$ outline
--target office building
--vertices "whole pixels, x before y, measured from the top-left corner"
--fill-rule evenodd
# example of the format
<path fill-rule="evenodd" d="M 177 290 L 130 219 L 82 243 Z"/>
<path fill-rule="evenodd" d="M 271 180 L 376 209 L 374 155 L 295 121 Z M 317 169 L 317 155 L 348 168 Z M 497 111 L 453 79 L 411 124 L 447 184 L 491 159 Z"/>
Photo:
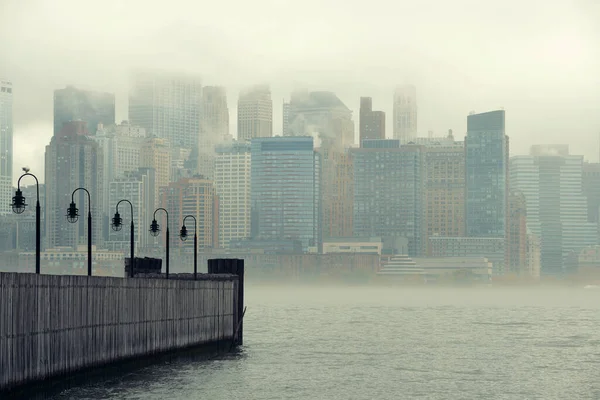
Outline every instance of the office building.
<path fill-rule="evenodd" d="M 9 82 L 0 80 L 0 203 L 0 215 L 11 213 L 12 192 L 13 170 L 13 110 L 12 106 L 13 102 L 13 85 Z"/>
<path fill-rule="evenodd" d="M 506 272 L 513 275 L 522 275 L 526 274 L 528 261 L 527 260 L 528 235 L 527 232 L 527 208 L 525 196 L 519 190 L 510 190 L 508 201 L 507 230 L 505 244 L 506 250 L 505 262 Z"/>
<path fill-rule="evenodd" d="M 454 258 L 473 257 L 485 257 L 488 261 L 492 263 L 492 276 L 496 277 L 500 275 L 504 275 L 504 261 L 505 253 L 504 238 L 485 237 L 448 237 L 434 236 L 429 238 L 430 257 L 450 257 Z"/>
<path fill-rule="evenodd" d="M 85 188 L 91 193 L 93 226 L 93 241 L 95 245 L 101 246 L 103 241 L 103 198 L 104 172 L 102 151 L 97 143 L 87 136 L 86 121 L 72 121 L 64 124 L 61 132 L 53 137 L 45 152 L 45 169 L 46 247 L 50 248 L 67 246 L 75 249 L 78 245 L 87 243 L 87 211 L 89 206 L 87 196 L 84 191 L 78 191 L 75 195 L 75 200 L 81 216 L 76 224 L 69 223 L 65 215 L 71 201 L 71 195 L 74 189 L 81 187 Z"/>
<path fill-rule="evenodd" d="M 228 248 L 231 241 L 236 240 L 250 239 L 250 217 L 251 209 L 250 205 L 251 197 L 250 191 L 251 157 L 251 148 L 249 142 L 239 142 L 217 145 L 216 149 L 215 172 L 215 187 L 219 200 L 219 242 L 221 247 Z"/>
<path fill-rule="evenodd" d="M 171 173 L 171 150 L 167 141 L 159 138 L 147 138 L 144 141 L 140 150 L 140 167 L 145 168 L 152 168 L 155 172 L 155 199 L 159 199 L 161 189 L 166 187 L 169 185 Z"/>
<path fill-rule="evenodd" d="M 154 239 L 150 236 L 149 229 L 155 207 L 155 173 L 153 169 L 147 168 L 140 168 L 134 172 L 128 172 L 121 176 L 115 178 L 109 184 L 109 205 L 114 215 L 116 204 L 122 199 L 126 199 L 131 202 L 133 206 L 135 230 L 134 235 L 134 245 L 137 252 L 154 244 Z M 124 228 L 120 231 L 108 230 L 108 238 L 105 244 L 108 249 L 114 251 L 123 251 L 127 254 L 130 248 L 130 230 L 127 229 L 131 220 L 130 206 L 124 202 L 119 206 L 119 211 L 124 222 Z"/>
<path fill-rule="evenodd" d="M 598 243 L 598 232 L 597 223 L 588 221 L 588 206 L 582 183 L 584 165 L 583 156 L 571 155 L 559 146 L 535 146 L 529 156 L 515 156 L 510 159 L 510 180 L 511 188 L 522 192 L 525 198 L 527 209 L 527 228 L 540 239 L 541 253 L 542 276 L 568 274 L 574 266 L 569 264 L 567 259 L 573 252 L 578 253 L 581 249 Z"/>
<path fill-rule="evenodd" d="M 289 120 L 287 132 L 288 136 L 312 136 L 316 147 L 327 149 L 335 149 L 341 152 L 354 145 L 354 123 L 352 119 L 352 111 L 332 92 L 321 91 L 317 92 L 297 91 L 292 94 L 289 109 Z"/>
<path fill-rule="evenodd" d="M 372 97 L 360 97 L 359 134 L 359 144 L 362 144 L 363 140 L 370 139 L 385 139 L 385 113 L 382 111 L 373 111 L 372 106 Z"/>
<path fill-rule="evenodd" d="M 403 240 L 407 241 L 407 251 L 410 256 L 423 255 L 425 247 L 424 238 L 424 170 L 424 146 L 408 145 L 400 146 L 400 140 L 364 140 L 360 149 L 351 149 L 354 166 L 354 205 L 353 228 L 355 237 L 382 237 L 385 242 Z M 399 249 L 394 251 L 405 251 Z"/>
<path fill-rule="evenodd" d="M 583 192 L 587 199 L 587 210 L 588 222 L 596 223 L 600 223 L 600 219 L 599 215 L 600 211 L 600 163 L 596 163 L 584 162 L 583 167 L 583 176 L 582 178 Z"/>
<path fill-rule="evenodd" d="M 240 141 L 247 141 L 254 138 L 273 137 L 273 107 L 270 89 L 267 85 L 258 85 L 244 90 L 240 93 L 238 101 L 237 120 L 237 139 Z"/>
<path fill-rule="evenodd" d="M 170 183 L 161 194 L 161 206 L 169 210 L 172 231 L 171 240 L 171 249 L 178 249 L 183 252 L 193 252 L 194 221 L 190 218 L 186 221 L 189 237 L 187 241 L 181 241 L 177 231 L 181 227 L 184 216 L 191 215 L 197 219 L 198 250 L 219 248 L 218 226 L 219 202 L 213 182 L 202 177 L 196 176 L 189 178 L 183 178 L 176 182 Z"/>
<path fill-rule="evenodd" d="M 424 155 L 424 194 L 425 232 L 426 238 L 433 236 L 456 237 L 465 236 L 465 155 L 463 142 L 454 141 L 451 130 L 448 137 L 417 140 L 417 143 L 424 145 L 425 150 Z"/>
<path fill-rule="evenodd" d="M 409 143 L 415 140 L 417 136 L 417 99 L 415 86 L 411 85 L 398 86 L 394 92 L 393 105 L 393 138 L 401 141 L 401 144 Z"/>
<path fill-rule="evenodd" d="M 289 121 L 290 115 L 290 103 L 288 103 L 284 101 L 283 103 L 282 112 L 283 119 L 282 120 L 282 135 L 285 136 L 291 136 L 289 129 L 290 119 Z"/>
<path fill-rule="evenodd" d="M 198 77 L 179 74 L 173 74 L 145 71 L 141 71 L 134 75 L 132 88 L 129 95 L 129 116 L 131 124 L 143 127 L 149 137 L 153 136 L 167 140 L 171 146 L 183 147 L 193 149 L 197 147 L 200 129 L 200 122 L 202 91 L 201 83 Z"/>
<path fill-rule="evenodd" d="M 351 155 L 347 152 L 339 152 L 334 149 L 320 148 L 316 150 L 320 156 L 321 164 L 321 210 L 322 214 L 321 221 L 322 231 L 321 235 L 323 239 L 342 237 L 352 237 L 353 233 L 354 180 L 354 170 Z"/>
<path fill-rule="evenodd" d="M 63 125 L 71 121 L 85 121 L 85 130 L 91 134 L 95 133 L 99 123 L 107 126 L 115 124 L 115 95 L 112 93 L 101 92 L 78 89 L 73 86 L 68 86 L 63 89 L 58 89 L 54 91 L 54 135 L 62 132 Z"/>
<path fill-rule="evenodd" d="M 202 103 L 202 111 L 200 133 L 197 158 L 197 173 L 210 179 L 214 179 L 215 150 L 215 146 L 228 140 L 229 134 L 229 113 L 225 88 L 216 86 L 208 86 L 203 88 Z"/>
<path fill-rule="evenodd" d="M 313 137 L 274 137 L 272 138 L 258 138 L 251 141 L 251 235 L 253 239 L 266 240 L 296 240 L 301 242 L 304 252 L 310 247 L 318 247 L 321 241 L 320 236 L 320 162 L 318 154 L 314 150 Z"/>

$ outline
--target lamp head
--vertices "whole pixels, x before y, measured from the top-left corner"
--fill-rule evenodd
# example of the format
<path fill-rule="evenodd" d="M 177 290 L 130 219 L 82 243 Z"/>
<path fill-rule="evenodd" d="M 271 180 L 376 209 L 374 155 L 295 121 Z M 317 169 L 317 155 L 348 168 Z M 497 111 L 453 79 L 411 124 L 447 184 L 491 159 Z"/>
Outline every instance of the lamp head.
<path fill-rule="evenodd" d="M 20 214 L 24 212 L 25 208 L 27 205 L 25 201 L 26 200 L 22 193 L 21 189 L 17 189 L 15 195 L 12 199 L 12 206 L 13 212 L 17 213 L 15 214 Z"/>
<path fill-rule="evenodd" d="M 71 202 L 69 207 L 67 211 L 67 219 L 70 223 L 74 223 L 78 221 L 78 216 L 79 216 L 78 212 L 78 208 L 77 208 L 75 203 Z"/>
<path fill-rule="evenodd" d="M 182 241 L 186 241 L 188 236 L 187 229 L 185 225 L 183 225 L 180 231 L 180 238 Z"/>
<path fill-rule="evenodd" d="M 117 211 L 112 219 L 112 229 L 115 231 L 120 231 L 122 228 L 122 218 L 121 218 L 119 213 Z"/>
<path fill-rule="evenodd" d="M 158 236 L 158 235 L 160 231 L 160 227 L 155 218 L 153 220 L 150 227 L 150 232 L 152 236 Z"/>

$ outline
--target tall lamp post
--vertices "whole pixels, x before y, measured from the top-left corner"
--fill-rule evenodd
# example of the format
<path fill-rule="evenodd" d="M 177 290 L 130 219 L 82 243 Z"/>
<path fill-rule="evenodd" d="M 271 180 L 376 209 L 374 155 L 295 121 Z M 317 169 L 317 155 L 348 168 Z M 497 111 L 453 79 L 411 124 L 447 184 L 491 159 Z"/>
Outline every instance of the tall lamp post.
<path fill-rule="evenodd" d="M 74 201 L 74 195 L 78 190 L 82 190 L 87 193 L 88 201 L 88 239 L 88 271 L 87 275 L 92 277 L 92 224 L 91 201 L 91 197 L 89 191 L 83 187 L 79 187 L 72 192 L 72 200 L 69 207 L 67 211 L 67 220 L 71 223 L 77 223 L 79 215 L 79 211 Z"/>
<path fill-rule="evenodd" d="M 15 195 L 12 200 L 12 210 L 17 214 L 23 213 L 27 205 L 25 202 L 26 200 L 22 193 L 20 189 L 20 183 L 21 179 L 25 176 L 31 176 L 35 179 L 36 183 L 37 196 L 36 209 L 36 274 L 40 274 L 40 266 L 41 232 L 40 215 L 39 188 L 39 184 L 38 180 L 36 176 L 28 172 L 28 169 L 24 169 L 25 173 L 19 177 L 18 181 L 17 188 Z"/>
<path fill-rule="evenodd" d="M 170 244 L 169 221 L 169 215 L 167 210 L 163 208 L 157 208 L 154 212 L 153 216 L 153 220 L 150 227 L 150 232 L 152 236 L 158 236 L 160 231 L 160 227 L 156 220 L 156 213 L 159 211 L 164 211 L 166 215 L 167 222 L 166 237 L 166 279 L 169 279 L 169 254 Z"/>
<path fill-rule="evenodd" d="M 134 277 L 134 220 L 133 205 L 129 200 L 123 199 L 117 203 L 116 208 L 116 212 L 112 220 L 112 229 L 115 231 L 120 231 L 122 228 L 122 219 L 118 211 L 119 204 L 122 202 L 126 202 L 129 203 L 131 211 L 130 237 L 130 277 Z"/>
<path fill-rule="evenodd" d="M 198 279 L 197 278 L 197 254 L 198 256 L 197 247 L 197 221 L 195 217 L 191 215 L 184 216 L 182 227 L 180 231 L 180 238 L 182 241 L 186 241 L 188 236 L 187 229 L 185 225 L 185 220 L 188 218 L 192 218 L 194 221 L 194 280 Z"/>

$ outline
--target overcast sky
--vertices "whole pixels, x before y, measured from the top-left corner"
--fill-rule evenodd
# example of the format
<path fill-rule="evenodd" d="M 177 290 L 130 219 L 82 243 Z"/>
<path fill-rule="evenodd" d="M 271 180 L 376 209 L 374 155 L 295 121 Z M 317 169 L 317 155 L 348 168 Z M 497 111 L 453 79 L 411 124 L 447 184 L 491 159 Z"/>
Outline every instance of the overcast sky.
<path fill-rule="evenodd" d="M 274 133 L 281 133 L 281 103 L 295 87 L 334 91 L 354 112 L 357 124 L 359 96 L 373 96 L 374 108 L 387 112 L 387 136 L 391 136 L 392 94 L 396 84 L 412 83 L 417 86 L 419 136 L 426 136 L 429 130 L 440 136 L 450 128 L 461 138 L 466 130 L 466 114 L 504 108 L 507 113 L 507 133 L 510 137 L 512 154 L 525 154 L 534 143 L 571 143 L 571 151 L 597 162 L 599 153 L 600 109 L 600 2 L 593 0 L 452 0 L 369 0 L 313 0 L 295 1 L 281 0 L 159 1 L 145 0 L 0 0 L 0 77 L 14 82 L 15 174 L 26 164 L 43 177 L 44 148 L 52 134 L 52 90 L 68 84 L 117 93 L 117 120 L 127 119 L 128 74 L 132 68 L 150 66 L 198 74 L 206 85 L 225 85 L 228 90 L 232 134 L 236 132 L 236 105 L 239 89 L 249 84 L 270 83 L 274 102 Z"/>

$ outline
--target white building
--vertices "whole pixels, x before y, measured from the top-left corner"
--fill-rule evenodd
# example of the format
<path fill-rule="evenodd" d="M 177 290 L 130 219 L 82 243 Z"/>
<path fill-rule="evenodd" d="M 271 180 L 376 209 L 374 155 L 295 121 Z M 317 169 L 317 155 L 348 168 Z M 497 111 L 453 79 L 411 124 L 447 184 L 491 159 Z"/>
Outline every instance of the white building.
<path fill-rule="evenodd" d="M 241 141 L 249 140 L 253 138 L 264 137 L 273 137 L 273 131 L 272 120 L 273 108 L 271 94 L 269 87 L 265 85 L 258 85 L 241 92 L 238 101 L 238 108 L 237 139 Z"/>
<path fill-rule="evenodd" d="M 12 83 L 5 81 L 0 81 L 0 214 L 6 214 L 11 212 L 12 190 L 13 147 L 13 133 L 12 110 L 13 97 L 12 88 Z"/>
<path fill-rule="evenodd" d="M 107 126 L 99 125 L 96 135 L 91 138 L 97 142 L 102 149 L 104 172 L 103 172 L 106 182 L 112 182 L 114 179 L 126 176 L 128 173 L 137 171 L 140 166 L 140 150 L 146 135 L 145 128 L 130 125 L 127 121 L 123 121 L 120 125 Z M 103 201 L 104 207 L 103 214 L 110 217 L 113 204 L 109 202 L 109 184 L 104 185 Z"/>
<path fill-rule="evenodd" d="M 197 173 L 210 179 L 214 178 L 215 150 L 215 146 L 227 141 L 229 136 L 229 111 L 227 101 L 226 91 L 224 87 L 216 86 L 208 86 L 203 88 L 202 101 L 202 110 L 198 148 Z"/>
<path fill-rule="evenodd" d="M 515 156 L 510 159 L 510 181 L 511 188 L 519 190 L 525 195 L 527 210 L 527 228 L 539 239 L 541 248 L 541 275 L 559 275 L 566 272 L 571 267 L 565 263 L 566 257 L 573 251 L 578 252 L 584 247 L 598 244 L 597 224 L 588 222 L 587 213 L 587 199 L 583 193 L 582 179 L 583 171 L 583 156 L 569 155 L 567 145 L 533 146 L 529 156 Z"/>
<path fill-rule="evenodd" d="M 155 173 L 153 169 L 147 168 L 141 168 L 136 172 L 126 173 L 125 176 L 116 178 L 109 184 L 109 203 L 111 207 L 110 219 L 114 215 L 116 204 L 123 199 L 127 199 L 132 203 L 133 207 L 135 229 L 134 234 L 135 247 L 139 252 L 139 249 L 145 248 L 154 243 L 153 237 L 149 233 L 149 229 L 155 207 Z M 121 231 L 115 231 L 109 228 L 108 241 L 105 243 L 107 248 L 114 251 L 129 251 L 130 247 L 130 233 L 131 211 L 128 203 L 122 202 L 119 206 L 119 212 L 123 221 L 123 225 Z"/>
<path fill-rule="evenodd" d="M 251 157 L 250 144 L 246 142 L 233 142 L 216 146 L 215 175 L 215 187 L 219 200 L 219 242 L 221 247 L 228 248 L 231 240 L 236 239 L 245 239 L 250 237 L 250 195 Z"/>
<path fill-rule="evenodd" d="M 412 141 L 417 138 L 417 99 L 415 86 L 411 85 L 406 85 L 397 87 L 394 94 L 393 107 L 393 139 L 400 139 L 401 145 Z"/>
<path fill-rule="evenodd" d="M 200 126 L 201 101 L 202 91 L 200 79 L 194 76 L 187 76 L 179 74 L 169 74 L 147 71 L 140 71 L 134 75 L 133 87 L 129 95 L 129 116 L 131 124 L 145 128 L 147 134 L 168 140 L 172 146 L 194 149 L 198 144 L 198 138 Z"/>

